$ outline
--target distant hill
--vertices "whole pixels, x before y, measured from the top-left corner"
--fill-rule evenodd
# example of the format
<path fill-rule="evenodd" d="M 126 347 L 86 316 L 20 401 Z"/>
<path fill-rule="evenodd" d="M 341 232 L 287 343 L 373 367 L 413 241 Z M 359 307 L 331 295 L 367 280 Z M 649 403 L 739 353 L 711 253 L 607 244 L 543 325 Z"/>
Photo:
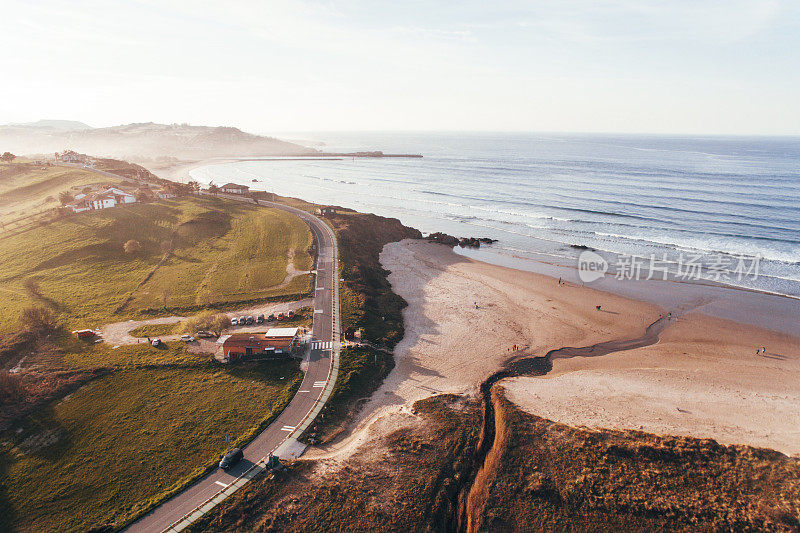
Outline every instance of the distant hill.
<path fill-rule="evenodd" d="M 66 120 L 38 120 L 40 121 L 25 123 L 15 123 L 4 126 L 0 126 L 0 128 L 10 127 L 25 128 L 30 128 L 42 130 L 61 131 L 75 131 L 92 129 L 92 127 L 82 122 Z"/>
<path fill-rule="evenodd" d="M 250 134 L 233 127 L 192 126 L 187 124 L 173 124 L 139 123 L 103 128 L 93 128 L 80 122 L 44 120 L 34 123 L 0 126 L 0 152 L 7 151 L 17 154 L 48 154 L 68 149 L 97 156 L 133 160 L 154 160 L 167 157 L 188 160 L 240 156 L 314 154 L 316 150 L 278 139 Z"/>

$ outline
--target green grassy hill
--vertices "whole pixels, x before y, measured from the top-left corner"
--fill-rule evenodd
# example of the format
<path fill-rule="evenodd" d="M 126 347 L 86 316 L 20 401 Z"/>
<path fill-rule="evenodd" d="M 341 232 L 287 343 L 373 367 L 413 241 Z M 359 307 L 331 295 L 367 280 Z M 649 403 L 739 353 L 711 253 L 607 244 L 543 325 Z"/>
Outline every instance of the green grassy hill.
<path fill-rule="evenodd" d="M 0 531 L 85 531 L 95 525 L 121 521 L 139 506 L 181 486 L 218 460 L 222 453 L 245 435 L 255 432 L 280 412 L 298 385 L 299 363 L 295 360 L 260 363 L 249 368 L 202 365 L 179 368 L 169 366 L 118 371 L 93 381 L 61 401 L 55 402 L 31 416 L 15 431 L 7 431 L 0 442 Z M 231 435 L 232 443 L 226 444 L 225 435 Z"/>
<path fill-rule="evenodd" d="M 310 276 L 301 275 L 284 285 L 288 256 L 293 253 L 294 266 L 300 270 L 310 269 L 312 261 L 307 249 L 311 243 L 310 231 L 300 219 L 282 211 L 213 198 L 190 198 L 149 204 L 138 204 L 78 214 L 22 233 L 0 236 L 0 333 L 14 326 L 22 309 L 34 305 L 50 307 L 69 328 L 92 327 L 127 318 L 145 312 L 151 313 L 189 309 L 282 296 L 309 290 Z M 126 253 L 123 246 L 129 240 L 138 241 L 139 250 Z"/>
<path fill-rule="evenodd" d="M 22 161 L 11 163 L 0 163 L 0 223 L 9 224 L 18 219 L 43 212 L 60 206 L 58 194 L 72 187 L 102 183 L 111 185 L 121 183 L 120 179 L 102 175 L 81 169 L 63 166 L 49 166 L 35 165 L 31 162 Z"/>
<path fill-rule="evenodd" d="M 43 400 L 14 420 L 12 427 L 0 433 L 0 531 L 83 531 L 99 524 L 124 521 L 195 479 L 215 462 L 226 448 L 249 440 L 284 407 L 299 385 L 297 360 L 271 361 L 241 366 L 219 365 L 206 354 L 192 353 L 178 340 L 159 350 L 146 343 L 114 347 L 105 343 L 87 343 L 58 332 L 29 345 L 22 372 L 12 375 L 0 370 L 8 383 L 22 384 L 22 393 L 10 386 L 21 406 L 35 391 Z M 206 307 L 238 308 L 255 300 L 289 297 L 310 291 L 310 274 L 287 277 L 287 271 L 306 271 L 312 267 L 310 230 L 300 219 L 283 211 L 209 197 L 191 197 L 146 204 L 141 203 L 71 215 L 37 227 L 0 232 L 0 343 L 13 337 L 25 308 L 44 307 L 52 311 L 66 330 L 103 325 L 141 315 L 191 313 Z M 25 185 L 33 203 L 48 189 L 33 190 L 48 179 L 40 174 Z M 82 386 L 76 390 L 52 387 L 75 377 Z M 3 189 L 18 194 L 20 187 Z"/>

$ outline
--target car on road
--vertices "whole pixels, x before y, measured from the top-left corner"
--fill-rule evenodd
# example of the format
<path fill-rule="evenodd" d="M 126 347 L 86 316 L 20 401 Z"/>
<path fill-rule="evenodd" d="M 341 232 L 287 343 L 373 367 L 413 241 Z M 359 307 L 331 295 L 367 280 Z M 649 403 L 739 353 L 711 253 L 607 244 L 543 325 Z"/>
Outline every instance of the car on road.
<path fill-rule="evenodd" d="M 277 314 L 277 321 L 282 321 L 285 317 L 284 313 L 282 312 Z"/>
<path fill-rule="evenodd" d="M 265 318 L 264 314 L 259 314 L 256 318 L 256 323 L 259 324 L 263 324 L 265 320 Z"/>
<path fill-rule="evenodd" d="M 238 319 L 235 317 L 231 319 L 231 325 L 233 326 L 237 326 L 238 324 Z"/>
<path fill-rule="evenodd" d="M 187 334 L 183 334 L 180 338 L 183 342 L 188 343 L 196 341 L 194 340 L 196 339 L 192 336 Z"/>
<path fill-rule="evenodd" d="M 211 338 L 216 336 L 211 332 L 207 331 L 206 331 L 199 331 L 196 333 L 196 337 L 201 338 Z"/>
<path fill-rule="evenodd" d="M 295 315 L 294 311 L 290 310 L 289 312 L 288 310 L 287 317 L 290 319 L 294 317 Z"/>
<path fill-rule="evenodd" d="M 267 320 L 271 322 L 276 320 L 275 313 L 271 314 L 267 317 Z"/>
<path fill-rule="evenodd" d="M 154 347 L 160 347 L 163 343 L 160 338 L 154 338 L 156 339 L 152 339 L 151 344 Z"/>
<path fill-rule="evenodd" d="M 244 316 L 240 316 L 238 320 L 238 322 L 240 326 L 244 326 L 246 323 L 246 317 Z"/>
<path fill-rule="evenodd" d="M 239 448 L 235 448 L 224 455 L 219 464 L 219 467 L 226 470 L 232 467 L 236 464 L 243 459 L 243 451 Z"/>
<path fill-rule="evenodd" d="M 246 324 L 248 325 L 252 325 L 255 321 L 254 317 L 252 316 L 247 316 L 246 319 Z"/>

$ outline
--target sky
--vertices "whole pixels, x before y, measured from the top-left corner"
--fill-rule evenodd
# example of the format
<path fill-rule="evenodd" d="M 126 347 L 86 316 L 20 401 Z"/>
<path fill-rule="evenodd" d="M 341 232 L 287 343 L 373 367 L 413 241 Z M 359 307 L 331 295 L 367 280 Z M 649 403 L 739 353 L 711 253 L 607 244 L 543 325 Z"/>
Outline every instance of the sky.
<path fill-rule="evenodd" d="M 338 130 L 543 131 L 713 134 L 800 134 L 800 3 L 795 0 L 673 0 L 440 1 L 394 0 L 271 1 L 231 0 L 223 2 L 153 0 L 135 1 L 28 0 L 5 3 L 0 21 L 0 48 L 4 65 L 0 73 L 0 123 L 55 119 L 79 120 L 96 127 L 135 122 L 183 123 L 236 126 L 255 133 Z"/>

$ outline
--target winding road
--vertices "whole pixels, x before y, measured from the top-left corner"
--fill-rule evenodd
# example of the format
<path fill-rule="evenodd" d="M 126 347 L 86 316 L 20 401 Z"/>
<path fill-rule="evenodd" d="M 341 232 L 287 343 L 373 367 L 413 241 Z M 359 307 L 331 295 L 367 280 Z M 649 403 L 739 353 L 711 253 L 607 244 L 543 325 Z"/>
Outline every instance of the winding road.
<path fill-rule="evenodd" d="M 320 219 L 304 211 L 284 205 L 261 201 L 260 205 L 284 210 L 297 216 L 309 225 L 317 244 L 317 255 L 312 342 L 302 365 L 304 376 L 300 388 L 290 403 L 277 418 L 244 449 L 244 459 L 229 471 L 217 469 L 182 492 L 153 510 L 129 526 L 126 531 L 133 532 L 157 533 L 165 531 L 181 531 L 210 509 L 233 493 L 266 467 L 266 459 L 271 453 L 286 459 L 299 455 L 305 446 L 296 440 L 318 415 L 333 390 L 338 373 L 339 339 L 338 254 L 336 239 L 332 229 Z M 231 199 L 245 201 L 252 200 L 230 195 L 219 195 Z"/>

